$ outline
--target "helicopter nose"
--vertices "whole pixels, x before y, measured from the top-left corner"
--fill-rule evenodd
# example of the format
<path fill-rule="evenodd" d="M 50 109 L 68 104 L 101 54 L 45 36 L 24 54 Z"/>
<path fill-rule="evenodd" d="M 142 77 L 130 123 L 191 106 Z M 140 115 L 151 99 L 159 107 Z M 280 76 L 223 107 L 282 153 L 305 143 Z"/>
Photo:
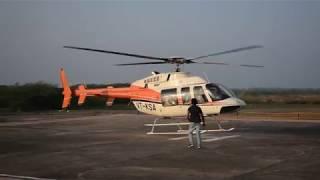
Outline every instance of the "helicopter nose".
<path fill-rule="evenodd" d="M 220 113 L 227 113 L 236 111 L 240 108 L 246 105 L 246 103 L 242 100 L 238 98 L 232 97 L 224 100 L 224 104 L 220 111 Z"/>
<path fill-rule="evenodd" d="M 242 100 L 238 98 L 234 98 L 237 100 L 235 100 L 239 105 L 240 106 L 246 106 L 246 105 L 245 101 Z"/>
<path fill-rule="evenodd" d="M 224 100 L 223 100 L 225 105 L 228 106 L 239 106 L 241 107 L 246 105 L 246 103 L 242 100 L 238 98 L 234 97 L 230 97 L 232 98 L 228 98 Z"/>

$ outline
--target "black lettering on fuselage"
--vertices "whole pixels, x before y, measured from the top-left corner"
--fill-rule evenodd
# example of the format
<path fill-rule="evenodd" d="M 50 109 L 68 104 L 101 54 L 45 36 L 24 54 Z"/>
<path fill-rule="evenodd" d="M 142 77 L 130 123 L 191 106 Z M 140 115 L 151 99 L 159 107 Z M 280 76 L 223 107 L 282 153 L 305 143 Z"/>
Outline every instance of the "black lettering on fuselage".
<path fill-rule="evenodd" d="M 158 82 L 160 78 L 158 77 L 160 76 L 154 76 L 156 77 L 149 78 L 144 80 L 145 85 L 146 84 L 151 83 Z"/>
<path fill-rule="evenodd" d="M 142 102 L 137 102 L 136 104 L 137 108 L 141 110 L 152 111 L 156 111 L 156 105 L 154 103 Z"/>

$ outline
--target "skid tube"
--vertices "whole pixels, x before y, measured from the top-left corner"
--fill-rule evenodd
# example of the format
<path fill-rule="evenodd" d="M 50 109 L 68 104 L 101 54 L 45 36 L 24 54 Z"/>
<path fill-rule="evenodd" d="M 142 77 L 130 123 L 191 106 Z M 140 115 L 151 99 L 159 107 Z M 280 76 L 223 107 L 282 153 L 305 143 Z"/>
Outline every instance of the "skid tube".
<path fill-rule="evenodd" d="M 190 124 L 189 122 L 167 123 L 158 124 L 159 121 L 165 118 L 155 118 L 152 124 L 145 124 L 145 126 L 151 127 L 151 130 L 145 134 L 150 135 L 179 135 L 188 134 L 189 132 L 188 128 L 184 130 L 181 126 L 185 126 Z M 215 115 L 214 119 L 218 127 L 218 129 L 215 129 L 201 130 L 200 133 L 213 132 L 229 132 L 233 130 L 234 130 L 234 128 L 224 129 L 221 124 L 219 119 L 219 115 Z M 177 126 L 177 131 L 171 132 L 155 132 L 155 127 L 157 127 L 158 126 Z"/>

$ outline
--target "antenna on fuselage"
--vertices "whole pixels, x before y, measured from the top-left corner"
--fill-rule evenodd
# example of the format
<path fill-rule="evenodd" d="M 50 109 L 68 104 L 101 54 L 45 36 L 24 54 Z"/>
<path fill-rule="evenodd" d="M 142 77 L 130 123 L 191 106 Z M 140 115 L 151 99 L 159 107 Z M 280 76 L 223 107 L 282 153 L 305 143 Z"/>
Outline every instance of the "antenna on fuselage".
<path fill-rule="evenodd" d="M 178 63 L 177 65 L 176 63 L 176 68 L 175 72 L 180 72 L 181 70 Z"/>

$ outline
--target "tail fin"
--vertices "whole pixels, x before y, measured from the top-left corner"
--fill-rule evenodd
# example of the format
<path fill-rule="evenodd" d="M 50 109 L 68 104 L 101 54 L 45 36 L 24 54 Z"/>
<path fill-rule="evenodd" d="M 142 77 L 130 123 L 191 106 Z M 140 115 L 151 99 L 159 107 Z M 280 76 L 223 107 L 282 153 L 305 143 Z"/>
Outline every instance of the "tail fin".
<path fill-rule="evenodd" d="M 64 109 L 68 107 L 69 107 L 71 100 L 72 96 L 72 92 L 69 85 L 66 75 L 63 68 L 60 69 L 60 74 L 61 84 L 63 88 L 63 92 L 62 93 L 64 97 L 63 99 L 62 108 Z"/>

